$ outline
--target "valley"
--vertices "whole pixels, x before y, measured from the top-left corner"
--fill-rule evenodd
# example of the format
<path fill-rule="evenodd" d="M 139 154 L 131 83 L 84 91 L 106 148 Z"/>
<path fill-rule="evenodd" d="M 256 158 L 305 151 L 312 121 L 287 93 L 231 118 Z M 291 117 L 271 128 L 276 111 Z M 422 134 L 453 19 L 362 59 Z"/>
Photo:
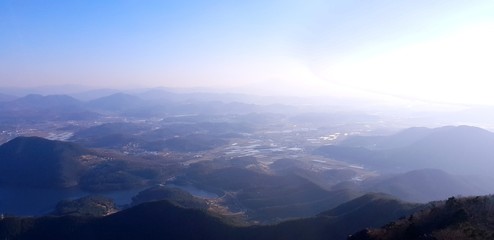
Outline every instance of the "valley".
<path fill-rule="evenodd" d="M 0 0 L 0 239 L 19 240 L 116 239 L 229 240 L 494 240 L 494 96 L 492 92 L 494 44 L 494 1 L 278 1 L 68 1 Z"/>
<path fill-rule="evenodd" d="M 350 214 L 344 217 L 339 212 L 361 200 L 363 205 L 377 202 L 386 208 L 407 206 L 407 211 L 396 210 L 396 214 L 376 221 L 371 219 L 375 213 L 342 232 L 325 232 L 340 239 L 365 227 L 376 227 L 423 207 L 426 203 L 456 196 L 486 195 L 494 191 L 489 173 L 494 166 L 489 160 L 493 157 L 494 133 L 472 126 L 421 127 L 401 128 L 411 123 L 408 118 L 388 118 L 384 115 L 345 111 L 332 111 L 295 106 L 277 106 L 224 101 L 190 100 L 165 100 L 168 93 L 162 92 L 162 98 L 147 99 L 132 95 L 119 93 L 83 102 L 67 95 L 31 95 L 0 103 L 0 140 L 0 213 L 15 221 L 58 221 L 66 216 L 94 218 L 94 221 L 105 221 L 115 214 L 141 208 L 141 204 L 166 201 L 174 207 L 199 210 L 203 214 L 226 221 L 226 227 L 250 236 L 270 236 L 286 226 L 312 223 L 315 231 L 321 234 L 322 228 L 335 229 L 343 223 L 352 222 L 362 216 Z M 75 228 L 93 228 L 76 224 Z"/>

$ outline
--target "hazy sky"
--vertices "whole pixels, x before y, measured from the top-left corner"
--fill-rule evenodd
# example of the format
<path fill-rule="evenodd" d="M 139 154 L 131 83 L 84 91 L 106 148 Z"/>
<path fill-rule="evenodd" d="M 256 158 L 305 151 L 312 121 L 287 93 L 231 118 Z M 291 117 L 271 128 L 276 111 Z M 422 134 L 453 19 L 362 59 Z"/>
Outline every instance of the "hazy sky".
<path fill-rule="evenodd" d="M 261 93 L 336 94 L 352 94 L 379 93 L 443 102 L 484 103 L 494 104 L 494 59 L 494 1 L 456 0 L 436 1 L 432 0 L 384 1 L 360 0 L 320 1 L 316 0 L 292 1 L 288 0 L 210 1 L 147 1 L 133 0 L 111 1 L 54 1 L 0 0 L 0 86 L 31 86 L 65 84 L 79 84 L 101 87 L 201 87 L 256 91 Z"/>

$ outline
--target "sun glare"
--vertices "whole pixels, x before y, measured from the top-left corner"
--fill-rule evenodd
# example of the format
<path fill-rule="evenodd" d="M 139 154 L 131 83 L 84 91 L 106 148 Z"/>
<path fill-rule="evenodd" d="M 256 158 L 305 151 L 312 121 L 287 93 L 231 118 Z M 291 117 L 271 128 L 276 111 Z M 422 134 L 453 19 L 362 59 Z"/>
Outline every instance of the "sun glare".
<path fill-rule="evenodd" d="M 358 54 L 341 63 L 327 67 L 323 77 L 328 80 L 352 87 L 392 95 L 398 95 L 425 100 L 445 102 L 473 103 L 494 102 L 494 97 L 488 87 L 494 79 L 494 73 L 492 69 L 494 52 L 494 24 L 485 24 L 468 27 L 434 40 L 409 45 L 377 55 L 359 59 Z"/>

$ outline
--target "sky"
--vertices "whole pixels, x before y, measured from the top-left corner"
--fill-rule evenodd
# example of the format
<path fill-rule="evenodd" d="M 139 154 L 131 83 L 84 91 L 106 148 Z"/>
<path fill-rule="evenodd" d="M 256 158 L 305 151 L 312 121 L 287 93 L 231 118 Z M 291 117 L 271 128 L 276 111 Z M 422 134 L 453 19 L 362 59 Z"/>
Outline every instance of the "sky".
<path fill-rule="evenodd" d="M 0 0 L 0 87 L 28 87 L 50 85 L 82 85 L 96 87 L 129 88 L 145 87 L 210 88 L 264 94 L 277 94 L 349 96 L 387 96 L 444 103 L 494 104 L 491 83 L 494 79 L 494 1 L 442 0 L 351 0 L 331 1 L 314 0 L 188 1 L 115 0 L 99 1 L 56 1 Z"/>

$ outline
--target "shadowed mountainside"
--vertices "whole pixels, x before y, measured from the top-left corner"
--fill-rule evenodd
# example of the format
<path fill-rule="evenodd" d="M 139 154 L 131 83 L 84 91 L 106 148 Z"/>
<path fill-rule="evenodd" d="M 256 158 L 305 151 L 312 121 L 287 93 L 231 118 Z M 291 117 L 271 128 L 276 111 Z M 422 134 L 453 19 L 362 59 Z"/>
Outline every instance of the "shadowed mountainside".
<path fill-rule="evenodd" d="M 181 208 L 166 201 L 148 202 L 105 217 L 76 217 L 72 216 L 58 217 L 23 218 L 16 218 L 8 217 L 0 221 L 0 238 L 27 239 L 164 239 L 288 239 L 318 239 L 345 239 L 348 234 L 366 226 L 379 226 L 397 217 L 407 215 L 414 211 L 419 206 L 399 202 L 382 195 L 368 195 L 350 202 L 335 209 L 311 218 L 294 220 L 274 225 L 242 227 L 233 225 L 217 217 L 212 216 L 201 210 Z M 392 206 L 393 212 L 381 213 L 386 206 Z M 375 218 L 375 214 L 380 214 L 379 218 Z"/>
<path fill-rule="evenodd" d="M 52 212 L 52 215 L 61 216 L 105 216 L 112 213 L 118 211 L 116 206 L 114 202 L 110 199 L 102 196 L 93 196 L 89 195 L 78 199 L 70 200 L 63 200 L 58 203 L 55 208 L 54 212 Z"/>
<path fill-rule="evenodd" d="M 18 137 L 0 146 L 0 185 L 6 186 L 19 187 L 64 188 L 77 186 L 87 191 L 106 191 L 128 189 L 145 186 L 161 179 L 161 166 L 155 163 L 139 161 L 139 159 L 126 158 L 117 154 L 101 156 L 98 152 L 86 149 L 76 144 L 67 142 L 49 140 L 37 137 Z"/>
<path fill-rule="evenodd" d="M 0 146 L 0 183 L 4 185 L 10 185 L 36 187 L 68 187 L 77 185 L 80 177 L 85 169 L 79 160 L 79 157 L 90 152 L 75 144 L 58 141 L 52 141 L 36 137 L 18 137 Z"/>
<path fill-rule="evenodd" d="M 186 175 L 178 177 L 175 183 L 179 185 L 192 185 L 200 189 L 215 193 L 222 198 L 226 205 L 233 211 L 246 211 L 246 213 L 251 219 L 271 222 L 275 222 L 281 219 L 300 217 L 308 217 L 347 201 L 361 195 L 360 193 L 347 190 L 327 191 L 316 184 L 300 176 L 294 174 L 280 175 L 274 175 L 238 167 L 227 167 L 215 169 L 210 166 L 211 163 L 200 163 L 192 166 Z"/>

